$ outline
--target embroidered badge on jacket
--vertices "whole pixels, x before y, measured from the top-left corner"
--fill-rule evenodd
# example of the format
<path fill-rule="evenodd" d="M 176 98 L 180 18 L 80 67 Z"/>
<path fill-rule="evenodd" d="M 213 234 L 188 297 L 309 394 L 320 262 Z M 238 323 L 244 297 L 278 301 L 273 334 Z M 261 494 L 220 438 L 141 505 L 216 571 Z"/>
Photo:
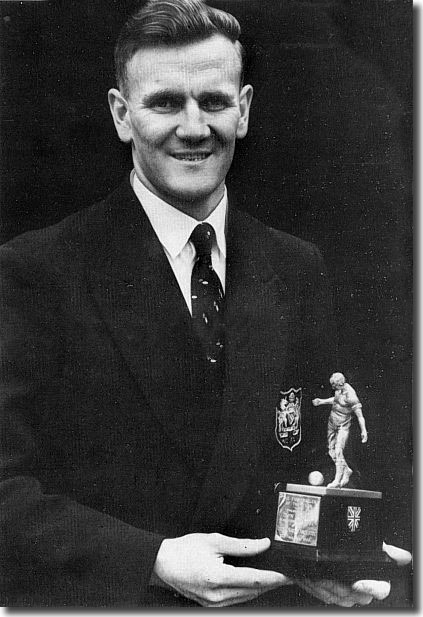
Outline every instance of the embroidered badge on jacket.
<path fill-rule="evenodd" d="M 275 432 L 278 443 L 284 448 L 291 451 L 301 442 L 301 408 L 302 388 L 292 388 L 287 391 L 281 391 L 280 394 L 282 395 L 276 410 L 276 421 Z"/>

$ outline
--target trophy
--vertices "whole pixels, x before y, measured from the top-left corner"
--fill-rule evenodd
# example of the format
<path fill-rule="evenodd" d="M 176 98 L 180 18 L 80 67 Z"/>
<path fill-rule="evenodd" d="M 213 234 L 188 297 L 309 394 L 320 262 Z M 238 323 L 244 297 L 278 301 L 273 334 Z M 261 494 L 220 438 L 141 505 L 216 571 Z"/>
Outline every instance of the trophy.
<path fill-rule="evenodd" d="M 277 510 L 274 537 L 272 544 L 272 561 L 277 568 L 291 575 L 312 578 L 333 578 L 350 581 L 366 578 L 373 579 L 389 577 L 396 565 L 382 549 L 384 532 L 381 522 L 383 518 L 382 492 L 345 488 L 352 473 L 343 453 L 348 437 L 353 415 L 357 417 L 360 426 L 362 443 L 367 442 L 367 432 L 361 404 L 354 389 L 346 381 L 342 373 L 335 373 L 329 378 L 335 395 L 327 399 L 316 398 L 312 402 L 314 406 L 332 405 L 328 423 L 328 451 L 335 465 L 335 479 L 326 486 L 322 486 L 324 479 L 321 472 L 315 470 L 309 474 L 309 485 L 291 484 L 284 486 L 277 484 L 275 490 L 277 497 Z"/>

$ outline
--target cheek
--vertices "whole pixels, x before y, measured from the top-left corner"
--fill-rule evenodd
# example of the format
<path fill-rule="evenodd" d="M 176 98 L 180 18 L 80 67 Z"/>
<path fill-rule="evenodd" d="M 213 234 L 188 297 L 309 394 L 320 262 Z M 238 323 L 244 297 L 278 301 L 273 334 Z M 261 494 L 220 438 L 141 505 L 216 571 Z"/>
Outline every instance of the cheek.
<path fill-rule="evenodd" d="M 132 129 L 133 139 L 136 149 L 141 152 L 144 151 L 147 153 L 153 152 L 163 145 L 172 130 L 163 122 L 159 123 L 146 120 L 141 122 L 133 122 Z"/>
<path fill-rule="evenodd" d="M 228 117 L 223 119 L 218 123 L 212 126 L 216 135 L 220 142 L 224 144 L 228 149 L 233 148 L 235 143 L 238 126 L 239 114 L 233 114 Z"/>

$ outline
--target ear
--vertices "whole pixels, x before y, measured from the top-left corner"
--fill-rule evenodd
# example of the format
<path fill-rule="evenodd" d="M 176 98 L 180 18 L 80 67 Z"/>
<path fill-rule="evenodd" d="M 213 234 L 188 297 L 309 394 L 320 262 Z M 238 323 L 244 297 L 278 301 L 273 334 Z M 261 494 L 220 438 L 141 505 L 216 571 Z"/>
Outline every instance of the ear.
<path fill-rule="evenodd" d="M 117 89 L 114 88 L 109 90 L 108 95 L 108 99 L 110 110 L 112 115 L 116 130 L 121 141 L 128 143 L 132 140 L 132 132 L 131 123 L 129 115 L 128 103 Z"/>
<path fill-rule="evenodd" d="M 237 138 L 241 139 L 244 138 L 247 133 L 248 129 L 249 115 L 251 103 L 253 96 L 253 87 L 250 85 L 246 85 L 241 89 L 239 103 L 241 115 L 238 121 L 238 125 L 236 133 Z"/>

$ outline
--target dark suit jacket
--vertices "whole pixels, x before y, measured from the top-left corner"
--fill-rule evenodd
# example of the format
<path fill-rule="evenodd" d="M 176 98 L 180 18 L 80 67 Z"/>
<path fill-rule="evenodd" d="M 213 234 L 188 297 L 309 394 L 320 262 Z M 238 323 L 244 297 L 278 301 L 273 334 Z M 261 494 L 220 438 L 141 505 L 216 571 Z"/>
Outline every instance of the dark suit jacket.
<path fill-rule="evenodd" d="M 241 537 L 272 536 L 275 520 L 274 482 L 304 478 L 312 468 L 313 459 L 326 448 L 325 419 L 310 404 L 336 366 L 329 366 L 327 359 L 331 352 L 328 294 L 322 262 L 315 247 L 264 225 L 234 209 L 230 209 L 227 247 L 225 384 L 221 410 L 204 396 L 202 368 L 188 310 L 166 257 L 128 182 L 103 202 L 74 215 L 52 227 L 23 235 L 1 248 L 2 400 L 1 500 L 2 522 L 2 606 L 107 606 L 178 605 L 188 601 L 148 583 L 161 539 L 191 532 L 219 532 Z M 283 390 L 302 387 L 302 441 L 292 452 L 279 446 L 275 434 L 275 410 Z M 217 436 L 207 430 L 210 415 L 220 414 Z"/>

